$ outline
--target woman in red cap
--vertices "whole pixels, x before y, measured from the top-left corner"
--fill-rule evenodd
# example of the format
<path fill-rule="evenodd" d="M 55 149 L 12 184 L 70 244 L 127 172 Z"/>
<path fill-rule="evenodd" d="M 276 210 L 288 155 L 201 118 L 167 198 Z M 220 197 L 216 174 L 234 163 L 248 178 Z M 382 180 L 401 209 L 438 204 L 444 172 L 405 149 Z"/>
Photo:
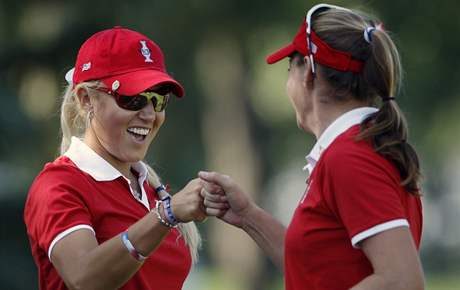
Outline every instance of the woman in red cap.
<path fill-rule="evenodd" d="M 182 86 L 167 73 L 162 52 L 154 42 L 140 33 L 119 27 L 95 33 L 80 48 L 75 67 L 65 76 L 69 83 L 63 99 L 61 114 L 62 141 L 60 150 L 61 156 L 45 166 L 32 185 L 26 202 L 24 216 L 33 256 L 38 268 L 40 289 L 181 289 L 193 261 L 197 259 L 200 236 L 193 221 L 201 221 L 206 217 L 200 192 L 202 187 L 199 179 L 192 180 L 180 191 L 171 197 L 153 169 L 142 161 L 151 143 L 165 120 L 165 109 L 171 94 L 181 97 L 184 93 Z"/>
<path fill-rule="evenodd" d="M 306 190 L 287 229 L 266 212 L 254 204 L 230 177 L 214 172 L 200 172 L 199 176 L 209 183 L 202 191 L 207 213 L 245 230 L 285 273 L 286 290 L 303 289 L 313 290 L 372 289 L 407 290 L 424 288 L 423 273 L 418 253 L 422 228 L 422 212 L 419 189 L 420 171 L 417 154 L 407 140 L 407 123 L 395 100 L 401 80 L 401 67 L 398 52 L 390 37 L 376 21 L 355 11 L 335 6 L 320 4 L 312 8 L 307 14 L 293 42 L 267 58 L 270 64 L 289 56 L 287 93 L 295 110 L 298 126 L 304 131 L 316 136 L 317 142 L 306 158 L 309 175 Z"/>

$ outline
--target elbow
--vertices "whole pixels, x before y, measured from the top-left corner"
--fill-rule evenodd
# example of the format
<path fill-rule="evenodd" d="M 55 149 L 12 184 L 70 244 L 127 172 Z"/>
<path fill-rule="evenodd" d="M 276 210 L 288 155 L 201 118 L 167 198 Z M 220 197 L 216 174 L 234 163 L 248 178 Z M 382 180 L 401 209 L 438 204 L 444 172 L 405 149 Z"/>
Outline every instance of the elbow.
<path fill-rule="evenodd" d="M 417 272 L 412 275 L 411 276 L 410 283 L 410 287 L 405 289 L 421 290 L 424 290 L 425 288 L 425 281 L 423 273 L 423 271 L 419 270 L 421 271 L 415 271 Z"/>
<path fill-rule="evenodd" d="M 412 290 L 424 290 L 425 288 L 425 283 L 424 279 L 422 275 L 409 275 L 404 277 L 400 277 L 400 279 L 394 280 L 391 287 L 387 288 L 388 289 Z"/>
<path fill-rule="evenodd" d="M 96 288 L 84 285 L 85 284 L 78 281 L 73 281 L 71 282 L 67 282 L 65 283 L 68 289 L 71 290 L 83 290 L 81 289 L 90 290 L 96 290 Z"/>
<path fill-rule="evenodd" d="M 71 277 L 67 277 L 64 281 L 66 285 L 69 290 L 76 290 L 89 289 L 93 289 L 93 287 L 86 285 L 84 277 L 80 274 L 76 274 Z"/>
<path fill-rule="evenodd" d="M 408 287 L 401 287 L 397 289 L 406 290 L 425 290 L 425 287 L 423 279 L 422 281 L 415 281 Z"/>
<path fill-rule="evenodd" d="M 81 275 L 76 275 L 76 276 L 69 278 L 64 281 L 66 286 L 69 290 L 83 290 L 81 289 L 90 290 L 95 290 L 100 288 L 97 288 L 93 285 L 87 285 L 89 284 L 87 280 Z"/>
<path fill-rule="evenodd" d="M 421 279 L 417 279 L 417 280 L 414 284 L 414 285 L 413 289 L 416 290 L 425 290 L 425 282 L 423 278 L 419 278 Z"/>
<path fill-rule="evenodd" d="M 65 283 L 66 287 L 70 290 L 79 290 L 84 289 L 84 285 L 83 287 L 82 284 L 75 280 L 76 281 L 65 281 Z"/>

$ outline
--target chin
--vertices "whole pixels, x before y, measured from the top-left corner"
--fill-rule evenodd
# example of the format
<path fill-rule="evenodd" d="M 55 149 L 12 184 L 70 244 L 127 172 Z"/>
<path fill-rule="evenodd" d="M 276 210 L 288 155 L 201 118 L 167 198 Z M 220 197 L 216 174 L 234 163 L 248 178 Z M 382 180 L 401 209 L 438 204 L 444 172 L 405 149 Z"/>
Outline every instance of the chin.
<path fill-rule="evenodd" d="M 123 161 L 129 163 L 135 163 L 143 160 L 144 159 L 146 154 L 145 153 L 143 154 L 133 154 L 125 155 Z"/>
<path fill-rule="evenodd" d="M 303 122 L 298 119 L 297 120 L 297 127 L 301 130 L 307 133 L 312 134 L 313 134 L 312 130 L 308 126 L 304 125 L 304 122 Z"/>
<path fill-rule="evenodd" d="M 296 119 L 297 127 L 302 130 L 305 131 L 305 129 L 302 121 L 298 116 Z"/>

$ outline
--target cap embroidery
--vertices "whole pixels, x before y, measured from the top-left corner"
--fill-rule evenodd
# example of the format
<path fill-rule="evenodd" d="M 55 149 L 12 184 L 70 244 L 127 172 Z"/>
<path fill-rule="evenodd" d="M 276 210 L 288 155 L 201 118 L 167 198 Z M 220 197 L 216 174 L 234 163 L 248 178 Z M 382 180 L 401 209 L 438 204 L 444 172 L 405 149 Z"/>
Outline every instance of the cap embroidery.
<path fill-rule="evenodd" d="M 141 52 L 145 59 L 145 62 L 153 62 L 151 58 L 150 59 L 151 54 L 150 49 L 147 47 L 146 42 L 145 40 L 141 40 L 140 42 L 142 46 L 141 51 Z"/>
<path fill-rule="evenodd" d="M 90 69 L 91 67 L 91 62 L 90 62 L 83 64 L 82 69 L 82 71 L 86 71 Z"/>

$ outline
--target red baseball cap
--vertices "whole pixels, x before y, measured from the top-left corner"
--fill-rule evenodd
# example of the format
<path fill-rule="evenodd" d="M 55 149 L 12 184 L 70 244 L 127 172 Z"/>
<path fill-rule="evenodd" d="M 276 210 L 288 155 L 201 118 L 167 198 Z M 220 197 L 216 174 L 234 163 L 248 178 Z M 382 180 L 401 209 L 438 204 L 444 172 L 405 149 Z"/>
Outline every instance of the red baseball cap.
<path fill-rule="evenodd" d="M 350 53 L 337 50 L 331 47 L 319 38 L 313 30 L 311 30 L 310 35 L 312 46 L 312 54 L 317 62 L 326 66 L 342 71 L 350 71 L 358 73 L 362 70 L 364 64 L 362 61 L 353 59 Z M 310 55 L 307 43 L 307 26 L 306 19 L 304 18 L 299 28 L 299 29 L 292 42 L 267 57 L 266 60 L 268 64 L 273 64 L 291 55 L 292 53 L 297 52 L 305 56 Z"/>
<path fill-rule="evenodd" d="M 85 81 L 96 80 L 100 80 L 110 89 L 122 95 L 130 96 L 135 95 L 159 84 L 169 84 L 173 87 L 172 91 L 176 96 L 181 97 L 185 94 L 183 87 L 166 72 L 163 53 L 158 45 L 144 35 L 128 29 L 117 26 L 113 28 L 98 32 L 84 42 L 79 51 L 76 62 L 75 67 L 66 74 L 66 80 L 70 83 L 77 84 Z"/>

